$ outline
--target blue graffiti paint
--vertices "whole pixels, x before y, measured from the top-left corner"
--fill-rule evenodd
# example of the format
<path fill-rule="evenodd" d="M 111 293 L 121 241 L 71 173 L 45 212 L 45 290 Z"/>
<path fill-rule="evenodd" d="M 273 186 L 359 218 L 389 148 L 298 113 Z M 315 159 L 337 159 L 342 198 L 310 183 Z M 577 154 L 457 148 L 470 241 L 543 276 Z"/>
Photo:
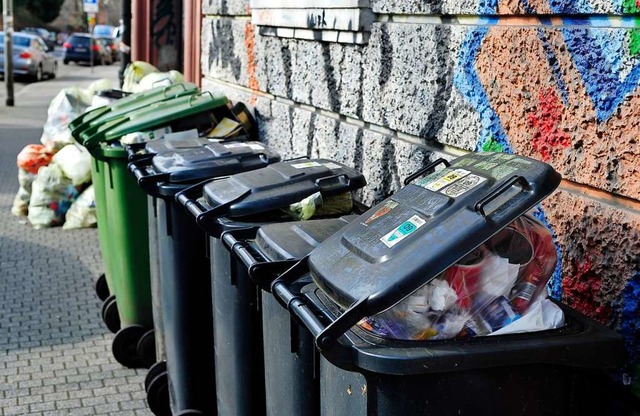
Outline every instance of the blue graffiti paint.
<path fill-rule="evenodd" d="M 550 0 L 549 3 L 550 8 L 554 13 L 561 14 L 589 14 L 594 13 L 593 8 L 588 0 L 575 0 L 568 2 L 565 0 Z"/>
<path fill-rule="evenodd" d="M 605 121 L 611 117 L 621 102 L 632 92 L 636 89 L 640 81 L 640 61 L 636 62 L 627 76 L 623 79 L 618 78 L 620 73 L 614 69 L 620 65 L 620 53 L 612 54 L 600 46 L 609 41 L 614 42 L 616 37 L 608 35 L 611 31 L 600 31 L 596 33 L 592 29 L 580 28 L 562 29 L 566 44 L 573 61 L 581 75 L 588 93 L 594 105 L 599 123 Z M 607 39 L 602 39 L 605 35 Z"/>
<path fill-rule="evenodd" d="M 616 373 L 616 379 L 625 384 L 631 384 L 632 389 L 636 395 L 640 396 L 640 286 L 640 272 L 636 272 L 633 278 L 628 281 L 619 298 L 619 302 L 614 306 L 617 311 L 613 324 L 614 327 L 622 334 L 628 356 L 627 364 Z"/>
<path fill-rule="evenodd" d="M 478 142 L 476 146 L 476 151 L 480 151 L 485 143 L 492 139 L 501 145 L 505 153 L 513 153 L 513 149 L 509 143 L 508 139 L 501 122 L 495 111 L 491 108 L 489 99 L 476 71 L 475 66 L 476 57 L 480 50 L 482 42 L 486 35 L 489 29 L 488 27 L 480 27 L 473 30 L 468 33 L 460 51 L 458 66 L 458 70 L 454 75 L 454 84 L 458 90 L 472 105 L 476 110 L 480 116 L 482 128 Z"/>
<path fill-rule="evenodd" d="M 547 58 L 547 61 L 551 68 L 559 91 L 561 95 L 564 106 L 568 105 L 568 90 L 565 82 L 563 77 L 561 68 L 553 50 L 549 42 L 546 37 L 544 29 L 537 29 L 539 39 L 540 39 Z"/>
<path fill-rule="evenodd" d="M 557 240 L 557 235 L 555 231 L 548 221 L 544 212 L 540 206 L 537 206 L 532 215 L 542 222 L 550 231 L 552 234 L 555 247 L 556 245 L 557 261 L 554 272 L 547 285 L 549 295 L 555 299 L 560 300 L 562 299 L 563 292 L 562 281 L 562 250 Z"/>

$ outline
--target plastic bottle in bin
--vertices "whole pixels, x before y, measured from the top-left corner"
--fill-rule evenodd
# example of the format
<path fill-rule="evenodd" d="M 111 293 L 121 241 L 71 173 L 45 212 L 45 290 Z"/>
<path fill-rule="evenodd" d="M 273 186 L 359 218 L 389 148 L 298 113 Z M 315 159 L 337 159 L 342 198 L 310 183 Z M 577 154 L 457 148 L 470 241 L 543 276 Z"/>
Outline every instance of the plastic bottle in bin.
<path fill-rule="evenodd" d="M 440 275 L 389 310 L 361 321 L 360 326 L 383 337 L 412 340 L 441 339 L 487 335 L 502 328 L 519 319 L 545 287 L 554 270 L 557 259 L 555 247 L 549 230 L 536 220 L 527 216 L 522 216 L 445 271 Z"/>

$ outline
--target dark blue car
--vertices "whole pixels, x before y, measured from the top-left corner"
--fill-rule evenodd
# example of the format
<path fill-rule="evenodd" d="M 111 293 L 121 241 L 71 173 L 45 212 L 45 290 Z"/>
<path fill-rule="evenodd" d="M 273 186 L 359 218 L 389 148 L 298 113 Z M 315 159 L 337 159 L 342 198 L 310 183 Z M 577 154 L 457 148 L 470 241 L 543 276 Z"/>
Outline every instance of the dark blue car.
<path fill-rule="evenodd" d="M 104 64 L 111 61 L 111 52 L 106 50 L 102 42 L 96 40 L 92 35 L 83 33 L 74 33 L 63 44 L 64 51 L 63 62 L 65 65 L 71 62 L 81 63 L 79 62 L 91 63 L 91 59 L 93 58 L 93 64 Z"/>

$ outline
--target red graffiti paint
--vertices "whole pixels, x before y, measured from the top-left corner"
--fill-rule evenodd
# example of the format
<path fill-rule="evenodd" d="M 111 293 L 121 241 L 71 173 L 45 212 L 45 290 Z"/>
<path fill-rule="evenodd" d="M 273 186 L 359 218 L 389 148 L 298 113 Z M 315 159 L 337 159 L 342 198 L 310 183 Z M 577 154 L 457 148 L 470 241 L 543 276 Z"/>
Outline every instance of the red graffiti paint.
<path fill-rule="evenodd" d="M 560 101 L 556 92 L 553 88 L 548 88 L 539 92 L 538 99 L 538 105 L 535 111 L 527 115 L 527 121 L 530 127 L 534 130 L 532 144 L 533 148 L 540 156 L 542 161 L 547 161 L 551 160 L 552 154 L 556 149 L 569 147 L 571 144 L 571 140 L 568 134 L 561 130 L 560 126 L 562 119 L 562 115 L 563 105 Z"/>
<path fill-rule="evenodd" d="M 256 74 L 256 70 L 257 66 L 255 54 L 255 37 L 254 26 L 248 21 L 245 26 L 244 41 L 247 52 L 247 61 L 248 87 L 255 91 L 259 90 L 259 85 Z M 257 99 L 254 93 L 250 99 L 250 104 L 254 106 Z"/>
<path fill-rule="evenodd" d="M 610 305 L 602 303 L 599 299 L 599 295 L 602 284 L 601 277 L 592 270 L 593 265 L 591 259 L 586 255 L 583 264 L 576 261 L 572 263 L 573 274 L 565 276 L 562 282 L 565 302 L 578 311 L 604 324 L 608 324 L 612 316 L 612 309 Z"/>

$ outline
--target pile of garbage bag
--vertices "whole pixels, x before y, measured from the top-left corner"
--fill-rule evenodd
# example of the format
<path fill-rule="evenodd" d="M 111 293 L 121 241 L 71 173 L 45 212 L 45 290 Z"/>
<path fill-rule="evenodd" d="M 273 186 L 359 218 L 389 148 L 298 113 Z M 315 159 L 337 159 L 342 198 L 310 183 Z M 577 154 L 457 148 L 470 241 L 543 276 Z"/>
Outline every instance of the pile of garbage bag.
<path fill-rule="evenodd" d="M 91 184 L 91 155 L 83 148 L 75 144 L 68 127 L 70 122 L 90 108 L 97 93 L 106 89 L 113 88 L 110 81 L 102 79 L 93 83 L 86 89 L 75 87 L 64 88 L 50 101 L 47 118 L 39 144 L 29 144 L 17 155 L 19 190 L 15 197 L 11 211 L 13 215 L 26 217 L 34 228 L 50 227 L 64 224 L 68 212 L 72 211 L 74 220 L 64 228 L 92 227 L 96 225 L 95 216 L 95 207 Z"/>
<path fill-rule="evenodd" d="M 405 340 L 433 340 L 536 331 L 564 326 L 564 315 L 557 305 L 546 299 L 546 285 L 554 271 L 557 260 L 557 253 L 551 234 L 547 228 L 532 217 L 525 215 L 516 220 L 489 240 L 398 304 L 386 311 L 359 322 L 359 327 L 386 338 Z"/>

